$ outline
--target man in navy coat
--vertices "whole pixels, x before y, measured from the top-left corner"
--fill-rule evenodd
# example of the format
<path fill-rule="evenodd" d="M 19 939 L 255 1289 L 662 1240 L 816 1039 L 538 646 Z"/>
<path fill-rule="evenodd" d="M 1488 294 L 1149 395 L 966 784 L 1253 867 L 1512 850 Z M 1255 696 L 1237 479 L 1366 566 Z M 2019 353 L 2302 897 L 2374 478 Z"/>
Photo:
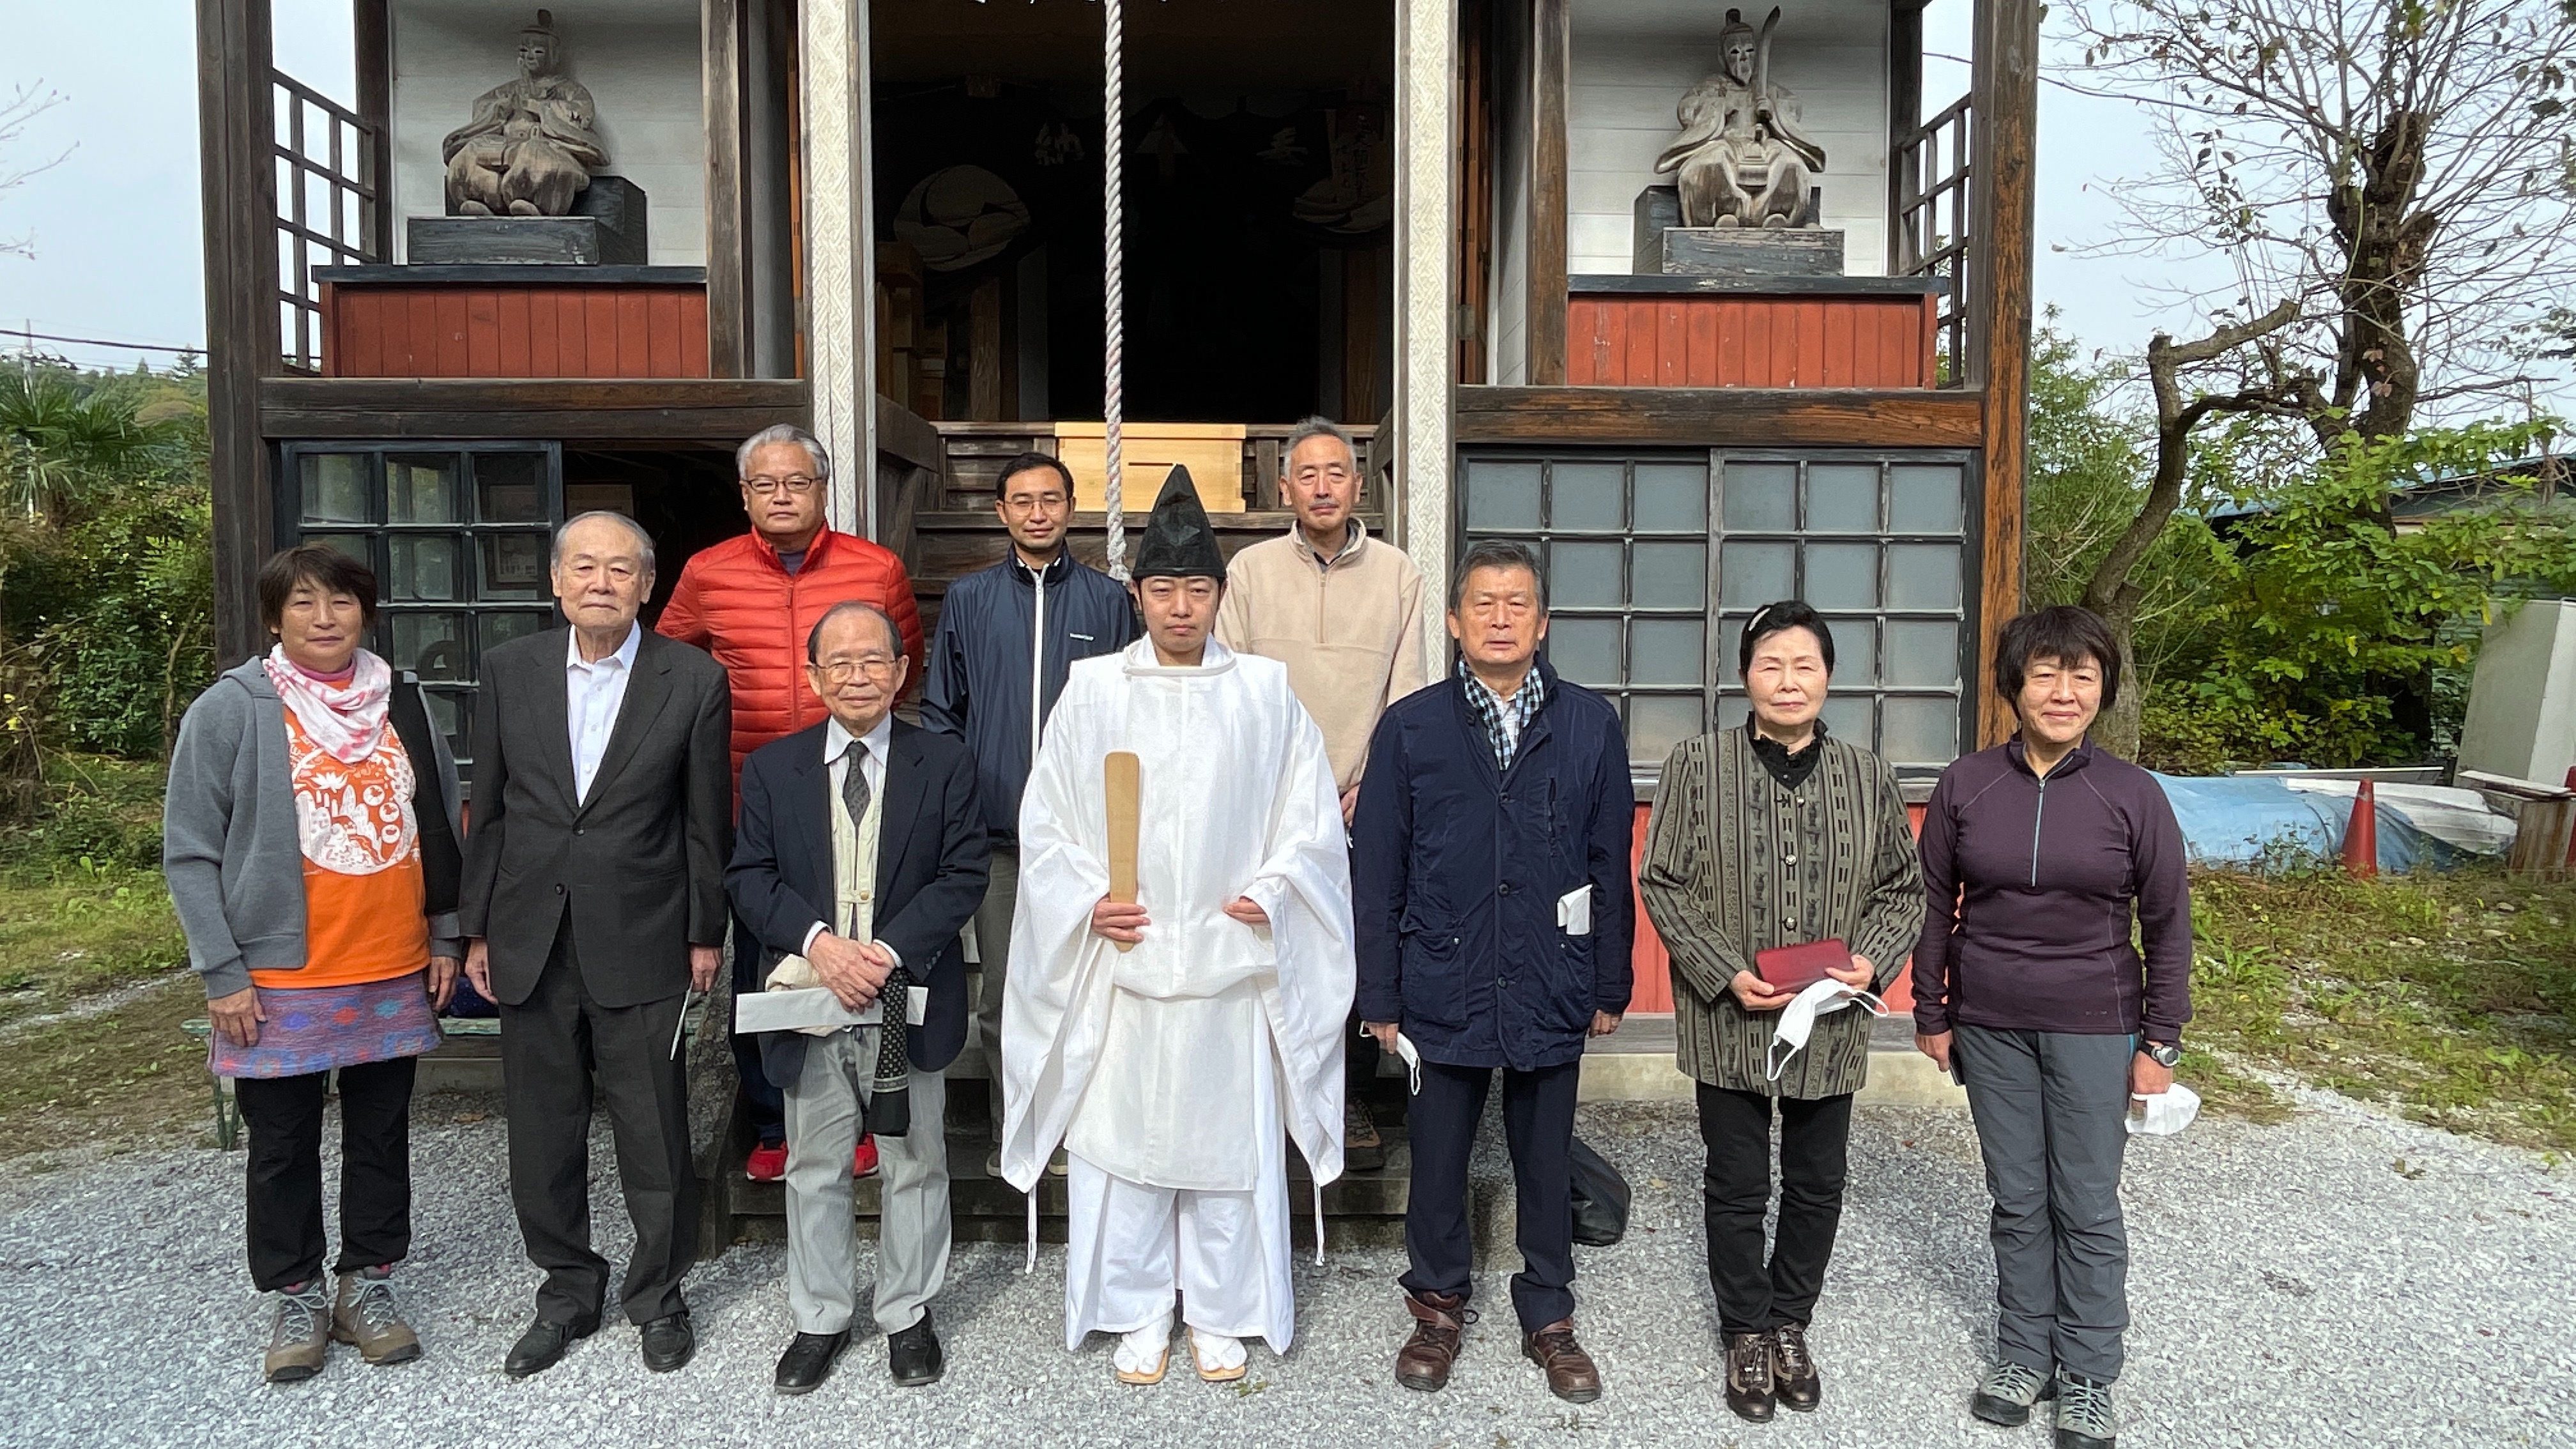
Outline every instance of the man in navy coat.
<path fill-rule="evenodd" d="M 1366 1029 L 1390 1053 L 1405 1039 L 1422 1060 L 1410 1114 L 1413 1163 L 1406 1232 L 1410 1269 L 1400 1280 L 1416 1328 L 1396 1359 L 1400 1384 L 1435 1391 L 1448 1382 L 1472 1285 L 1465 1191 L 1469 1151 L 1496 1068 L 1502 1072 L 1505 1129 L 1516 1176 L 1518 1243 L 1526 1264 L 1510 1285 L 1527 1355 L 1544 1370 L 1551 1393 L 1576 1404 L 1600 1398 L 1600 1374 L 1573 1334 L 1570 1150 L 1580 1065 L 1587 1037 L 1615 1031 L 1630 999 L 1634 801 L 1623 734 L 1613 705 L 1535 658 L 1548 629 L 1543 578 L 1536 556 L 1520 544 L 1484 541 L 1467 551 L 1453 585 L 1447 624 L 1462 653 L 1457 675 L 1395 704 L 1376 726 L 1352 828 L 1359 1011 Z"/>
<path fill-rule="evenodd" d="M 943 1285 L 950 1244 L 949 1177 L 945 1153 L 943 1070 L 962 1048 L 967 1016 L 959 933 L 985 895 L 987 844 L 971 755 L 962 741 L 914 728 L 890 717 L 908 671 L 899 629 L 874 605 L 850 600 L 827 609 L 808 636 L 808 680 L 830 718 L 753 751 L 741 771 L 737 844 L 725 883 L 737 913 L 761 946 L 760 979 L 826 987 L 852 1011 L 881 1003 L 883 1025 L 761 1035 L 763 1069 L 785 1098 L 789 1297 L 796 1333 L 777 1368 L 776 1389 L 798 1395 L 819 1387 L 850 1340 L 855 1310 L 852 1151 L 863 1126 L 879 1137 L 884 1171 L 873 1311 L 897 1385 L 934 1383 L 945 1367 L 928 1306 Z M 905 1028 L 914 989 L 927 996 L 919 1021 Z"/>

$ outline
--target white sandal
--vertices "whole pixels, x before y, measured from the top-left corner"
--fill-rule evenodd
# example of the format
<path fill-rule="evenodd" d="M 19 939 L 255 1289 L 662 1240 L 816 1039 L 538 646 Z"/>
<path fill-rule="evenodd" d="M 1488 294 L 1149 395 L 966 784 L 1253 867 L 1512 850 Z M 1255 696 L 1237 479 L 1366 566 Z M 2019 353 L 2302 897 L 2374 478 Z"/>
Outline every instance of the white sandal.
<path fill-rule="evenodd" d="M 1157 1322 L 1123 1335 L 1113 1350 L 1113 1369 L 1117 1383 L 1138 1386 L 1156 1384 L 1163 1380 L 1168 1370 L 1170 1317 L 1166 1315 Z M 1149 1368 L 1127 1368 L 1122 1360 L 1141 1361 L 1145 1352 L 1154 1344 L 1156 1334 L 1161 1336 L 1160 1354 Z"/>
<path fill-rule="evenodd" d="M 1194 1327 L 1190 1332 L 1194 1366 L 1201 1380 L 1212 1383 L 1226 1383 L 1241 1380 L 1248 1370 L 1248 1356 L 1244 1356 L 1241 1340 L 1212 1334 L 1206 1336 L 1211 1340 L 1231 1347 L 1235 1361 L 1229 1366 L 1210 1367 L 1208 1358 L 1201 1348 L 1201 1335 Z"/>

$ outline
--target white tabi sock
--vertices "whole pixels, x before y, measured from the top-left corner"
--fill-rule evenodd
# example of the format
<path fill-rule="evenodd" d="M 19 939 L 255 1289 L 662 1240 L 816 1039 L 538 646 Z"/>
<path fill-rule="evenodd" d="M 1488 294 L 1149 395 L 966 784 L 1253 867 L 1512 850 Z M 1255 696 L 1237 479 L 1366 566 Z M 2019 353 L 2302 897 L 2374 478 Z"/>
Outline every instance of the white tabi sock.
<path fill-rule="evenodd" d="M 1224 1373 L 1245 1365 L 1247 1355 L 1241 1339 L 1192 1328 L 1190 1334 L 1197 1365 L 1203 1373 Z"/>
<path fill-rule="evenodd" d="M 1114 1365 L 1121 1373 L 1151 1373 L 1164 1359 L 1169 1347 L 1172 1323 L 1172 1314 L 1168 1310 L 1151 1323 L 1122 1335 L 1114 1351 Z"/>

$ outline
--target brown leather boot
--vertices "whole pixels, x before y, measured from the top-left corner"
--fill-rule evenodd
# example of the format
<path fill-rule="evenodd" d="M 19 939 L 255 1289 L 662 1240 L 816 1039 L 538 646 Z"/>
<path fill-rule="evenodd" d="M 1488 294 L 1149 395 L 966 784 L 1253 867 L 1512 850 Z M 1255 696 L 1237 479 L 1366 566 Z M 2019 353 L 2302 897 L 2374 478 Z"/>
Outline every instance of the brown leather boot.
<path fill-rule="evenodd" d="M 1549 1391 L 1565 1401 L 1581 1404 L 1597 1401 L 1602 1395 L 1602 1381 L 1593 1360 L 1576 1342 L 1571 1318 L 1556 1321 L 1526 1335 L 1524 1354 L 1544 1369 Z"/>
<path fill-rule="evenodd" d="M 1794 1324 L 1777 1327 L 1771 1335 L 1774 1386 L 1778 1404 L 1796 1412 L 1812 1412 L 1820 1405 L 1822 1379 L 1803 1336 L 1803 1326 Z"/>
<path fill-rule="evenodd" d="M 1464 1326 L 1474 1321 L 1474 1312 L 1465 1308 L 1465 1296 L 1410 1292 L 1405 1299 L 1406 1309 L 1416 1321 L 1415 1330 L 1396 1356 L 1396 1382 L 1410 1389 L 1433 1393 L 1445 1387 L 1460 1346 Z"/>
<path fill-rule="evenodd" d="M 1730 1409 L 1747 1422 L 1768 1423 L 1775 1417 L 1776 1401 L 1771 1339 L 1767 1333 L 1743 1332 L 1725 1334 L 1726 1401 Z"/>

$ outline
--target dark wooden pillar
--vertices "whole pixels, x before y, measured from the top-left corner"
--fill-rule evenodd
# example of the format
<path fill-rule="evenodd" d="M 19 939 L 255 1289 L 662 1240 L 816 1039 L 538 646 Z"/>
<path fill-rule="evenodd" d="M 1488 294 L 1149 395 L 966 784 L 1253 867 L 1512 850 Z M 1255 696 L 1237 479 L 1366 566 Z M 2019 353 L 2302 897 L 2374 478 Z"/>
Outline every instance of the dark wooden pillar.
<path fill-rule="evenodd" d="M 1570 50 L 1570 0 L 1532 0 L 1530 122 L 1532 130 L 1526 282 L 1527 384 L 1534 386 L 1562 386 L 1565 380 L 1568 282 L 1568 101 Z"/>
<path fill-rule="evenodd" d="M 743 71 L 744 21 L 741 0 L 702 0 L 703 84 L 706 139 L 706 282 L 708 295 L 709 375 L 718 378 L 747 377 L 751 358 L 748 247 L 751 235 L 743 179 L 745 123 Z"/>
<path fill-rule="evenodd" d="M 1925 0 L 1892 0 L 1890 15 L 1888 98 L 1888 201 L 1887 270 L 1894 275 L 1904 266 L 1902 231 L 1905 197 L 1921 180 L 1909 140 L 1922 120 L 1922 12 Z"/>
<path fill-rule="evenodd" d="M 392 262 L 396 256 L 395 217 L 391 171 L 390 87 L 392 64 L 388 0 L 353 0 L 353 42 L 357 113 L 371 132 L 367 154 L 359 164 L 359 179 L 374 192 L 374 200 L 366 210 L 360 246 L 371 262 Z"/>
<path fill-rule="evenodd" d="M 257 400 L 259 379 L 282 371 L 271 72 L 270 0 L 197 0 L 202 198 L 208 350 L 208 422 L 212 489 L 215 639 L 221 667 L 260 651 L 266 637 L 255 606 L 256 569 L 273 547 L 273 528 L 267 448 L 260 431 Z"/>
<path fill-rule="evenodd" d="M 1976 0 L 1972 123 L 1974 127 L 1965 383 L 1983 399 L 1983 493 L 1979 639 L 1975 677 L 1982 743 L 1996 743 L 2010 733 L 2010 717 L 1992 698 L 1991 659 L 2000 627 L 2021 605 L 2029 350 L 2033 320 L 2032 275 L 2040 0 Z"/>

